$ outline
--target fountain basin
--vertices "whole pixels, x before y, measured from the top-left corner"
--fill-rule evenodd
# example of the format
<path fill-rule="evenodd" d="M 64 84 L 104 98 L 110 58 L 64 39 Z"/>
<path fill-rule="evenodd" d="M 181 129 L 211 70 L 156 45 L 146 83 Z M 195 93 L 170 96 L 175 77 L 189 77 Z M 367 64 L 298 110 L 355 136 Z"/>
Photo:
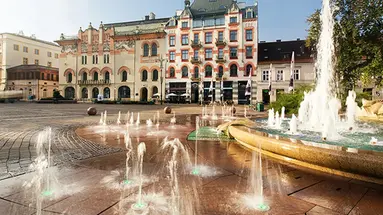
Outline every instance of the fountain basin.
<path fill-rule="evenodd" d="M 375 183 L 383 184 L 383 152 L 356 149 L 322 143 L 318 143 L 282 137 L 277 135 L 274 135 L 256 130 L 253 126 L 244 125 L 243 122 L 238 121 L 232 123 L 225 128 L 227 133 L 236 140 L 241 145 L 250 150 L 261 151 L 264 155 L 290 163 L 324 172 Z"/>

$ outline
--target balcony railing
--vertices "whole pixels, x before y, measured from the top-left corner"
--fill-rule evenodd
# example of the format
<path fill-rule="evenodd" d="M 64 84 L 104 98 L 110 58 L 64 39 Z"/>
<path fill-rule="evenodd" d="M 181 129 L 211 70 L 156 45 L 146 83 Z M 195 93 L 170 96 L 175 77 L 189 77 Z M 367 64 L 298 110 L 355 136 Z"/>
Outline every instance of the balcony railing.
<path fill-rule="evenodd" d="M 197 41 L 191 40 L 191 47 L 195 49 L 199 49 L 203 46 L 202 45 L 200 41 Z"/>
<path fill-rule="evenodd" d="M 78 84 L 81 85 L 108 85 L 110 84 L 110 80 L 78 80 Z"/>
<path fill-rule="evenodd" d="M 226 58 L 222 56 L 216 56 L 216 63 L 226 63 Z"/>
<path fill-rule="evenodd" d="M 221 40 L 221 41 L 217 39 L 216 40 L 216 46 L 222 46 L 220 47 L 225 46 L 228 44 L 223 40 Z"/>
<path fill-rule="evenodd" d="M 201 64 L 202 62 L 200 58 L 192 57 L 191 58 L 190 62 L 193 64 Z"/>

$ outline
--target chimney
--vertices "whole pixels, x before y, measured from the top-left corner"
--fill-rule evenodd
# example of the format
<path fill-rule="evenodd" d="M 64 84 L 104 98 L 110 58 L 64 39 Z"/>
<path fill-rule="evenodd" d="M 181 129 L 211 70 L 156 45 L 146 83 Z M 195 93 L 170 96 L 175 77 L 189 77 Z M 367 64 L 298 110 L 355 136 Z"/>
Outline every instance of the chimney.
<path fill-rule="evenodd" d="M 297 41 L 300 41 L 300 38 L 297 38 Z"/>
<path fill-rule="evenodd" d="M 153 12 L 150 12 L 149 17 L 150 20 L 154 20 L 156 16 Z"/>
<path fill-rule="evenodd" d="M 276 40 L 276 42 L 281 42 L 281 39 L 277 39 L 279 40 Z"/>
<path fill-rule="evenodd" d="M 149 15 L 146 15 L 145 17 L 145 21 L 149 20 Z"/>

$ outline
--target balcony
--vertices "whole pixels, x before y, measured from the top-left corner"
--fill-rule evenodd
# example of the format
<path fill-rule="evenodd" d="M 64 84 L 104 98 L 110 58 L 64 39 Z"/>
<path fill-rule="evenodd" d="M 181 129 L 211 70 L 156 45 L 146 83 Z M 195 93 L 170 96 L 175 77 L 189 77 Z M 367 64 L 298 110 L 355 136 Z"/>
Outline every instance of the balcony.
<path fill-rule="evenodd" d="M 192 64 L 201 64 L 202 62 L 199 58 L 193 57 L 192 57 L 190 61 Z"/>
<path fill-rule="evenodd" d="M 202 45 L 200 41 L 197 41 L 191 40 L 191 47 L 194 49 L 199 49 L 203 46 Z"/>
<path fill-rule="evenodd" d="M 223 47 L 227 45 L 227 44 L 224 40 L 218 41 L 220 40 L 216 39 L 216 46 L 219 47 Z"/>
<path fill-rule="evenodd" d="M 216 59 L 216 63 L 226 63 L 226 58 L 221 56 L 217 56 Z"/>
<path fill-rule="evenodd" d="M 81 85 L 110 85 L 110 80 L 78 80 L 78 84 Z"/>

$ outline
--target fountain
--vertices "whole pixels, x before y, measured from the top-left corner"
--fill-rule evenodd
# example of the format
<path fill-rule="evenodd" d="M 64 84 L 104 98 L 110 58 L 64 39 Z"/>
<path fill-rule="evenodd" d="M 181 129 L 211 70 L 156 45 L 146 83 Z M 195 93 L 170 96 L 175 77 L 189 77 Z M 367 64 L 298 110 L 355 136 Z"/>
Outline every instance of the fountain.
<path fill-rule="evenodd" d="M 198 149 L 198 135 L 200 127 L 200 119 L 198 115 L 196 118 L 196 129 L 195 146 L 195 150 L 194 154 L 195 152 L 194 168 L 192 172 L 193 175 L 198 175 L 199 173 L 199 171 L 197 167 L 197 163 Z"/>
<path fill-rule="evenodd" d="M 121 111 L 118 112 L 117 125 L 119 125 L 121 124 Z"/>
<path fill-rule="evenodd" d="M 281 119 L 282 121 L 285 120 L 285 107 L 283 106 L 281 110 Z"/>
<path fill-rule="evenodd" d="M 290 122 L 290 131 L 292 135 L 296 134 L 297 132 L 297 119 L 295 115 L 293 114 L 291 119 Z"/>
<path fill-rule="evenodd" d="M 140 123 L 140 113 L 137 113 L 137 115 L 136 126 L 139 127 Z"/>
<path fill-rule="evenodd" d="M 105 109 L 104 116 L 103 125 L 106 126 L 107 124 L 107 112 Z"/>
<path fill-rule="evenodd" d="M 216 115 L 215 106 L 216 105 L 213 105 L 212 110 L 212 120 L 218 120 L 218 116 Z"/>
<path fill-rule="evenodd" d="M 125 184 L 131 184 L 130 177 L 129 178 L 130 168 L 129 163 L 131 156 L 132 158 L 133 149 L 132 142 L 130 136 L 128 132 L 126 132 L 124 136 L 125 146 L 127 151 L 126 156 L 126 163 L 125 180 L 122 182 Z"/>
<path fill-rule="evenodd" d="M 143 182 L 142 177 L 143 159 L 144 154 L 146 150 L 146 146 L 143 142 L 138 145 L 137 152 L 139 163 L 139 189 L 137 197 L 137 202 L 131 206 L 134 211 L 145 211 L 148 205 L 142 200 L 142 186 Z"/>
<path fill-rule="evenodd" d="M 270 127 L 274 125 L 275 121 L 274 114 L 274 109 L 270 109 L 268 112 L 268 126 L 270 126 Z"/>
<path fill-rule="evenodd" d="M 244 110 L 244 117 L 247 118 L 247 107 L 245 105 Z"/>
<path fill-rule="evenodd" d="M 279 112 L 277 111 L 275 115 L 275 122 L 274 120 L 275 124 L 275 128 L 277 129 L 281 129 L 281 120 L 279 116 Z"/>
<path fill-rule="evenodd" d="M 160 114 L 158 110 L 157 112 L 157 125 L 156 123 L 157 129 L 159 127 L 160 123 Z"/>
<path fill-rule="evenodd" d="M 134 114 L 132 111 L 130 118 L 130 125 L 133 125 L 134 123 Z"/>
<path fill-rule="evenodd" d="M 176 123 L 175 110 L 173 113 L 173 116 L 170 121 L 171 124 L 174 128 L 174 126 Z"/>
<path fill-rule="evenodd" d="M 146 123 L 147 127 L 152 127 L 153 125 L 153 121 L 151 119 L 147 119 L 149 120 L 146 120 Z"/>
<path fill-rule="evenodd" d="M 104 117 L 103 119 L 103 112 L 101 112 L 101 115 L 99 123 L 101 125 L 105 124 L 103 122 Z"/>
<path fill-rule="evenodd" d="M 128 111 L 125 117 L 126 126 L 128 129 L 129 125 L 130 112 Z"/>

